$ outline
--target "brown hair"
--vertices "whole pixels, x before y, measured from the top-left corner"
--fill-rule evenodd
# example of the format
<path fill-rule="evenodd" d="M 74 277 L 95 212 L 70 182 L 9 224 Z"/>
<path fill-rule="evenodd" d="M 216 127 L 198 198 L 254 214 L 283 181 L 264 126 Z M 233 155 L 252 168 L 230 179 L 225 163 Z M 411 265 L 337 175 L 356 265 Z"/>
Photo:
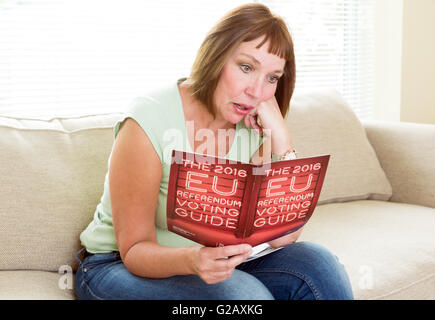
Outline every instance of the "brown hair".
<path fill-rule="evenodd" d="M 194 97 L 204 104 L 213 115 L 213 96 L 222 70 L 224 65 L 233 51 L 240 43 L 254 40 L 260 37 L 265 36 L 263 41 L 256 48 L 260 48 L 267 40 L 270 40 L 268 52 L 276 55 L 286 60 L 283 74 L 278 82 L 275 95 L 283 117 L 286 115 L 295 84 L 295 59 L 292 39 L 284 21 L 281 17 L 272 14 L 268 7 L 257 3 L 241 5 L 227 13 L 209 32 L 200 47 L 192 68 L 188 82 L 192 88 Z"/>

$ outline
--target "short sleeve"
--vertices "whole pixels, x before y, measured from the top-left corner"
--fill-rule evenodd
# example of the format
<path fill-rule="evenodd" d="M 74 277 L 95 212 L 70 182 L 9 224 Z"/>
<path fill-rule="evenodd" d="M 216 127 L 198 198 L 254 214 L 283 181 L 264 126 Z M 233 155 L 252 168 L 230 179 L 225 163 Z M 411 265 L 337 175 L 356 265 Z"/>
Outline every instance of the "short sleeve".
<path fill-rule="evenodd" d="M 127 118 L 131 118 L 135 120 L 143 130 L 152 144 L 162 163 L 163 163 L 163 152 L 160 144 L 156 134 L 156 124 L 158 125 L 153 116 L 154 112 L 153 111 L 153 101 L 145 97 L 141 97 L 133 100 L 131 104 L 127 108 L 123 115 L 116 123 L 114 127 L 114 135 L 116 139 L 121 125 Z"/>

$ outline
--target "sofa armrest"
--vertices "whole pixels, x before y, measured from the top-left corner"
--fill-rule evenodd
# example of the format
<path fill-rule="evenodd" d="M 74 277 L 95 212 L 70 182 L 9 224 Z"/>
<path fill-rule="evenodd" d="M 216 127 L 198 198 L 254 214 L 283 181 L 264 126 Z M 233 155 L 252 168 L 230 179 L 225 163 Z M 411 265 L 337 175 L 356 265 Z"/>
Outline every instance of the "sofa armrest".
<path fill-rule="evenodd" d="M 393 194 L 390 201 L 422 205 L 435 208 L 435 125 L 398 122 L 390 122 L 382 121 L 366 120 L 361 122 L 365 128 L 367 136 L 377 155 L 380 163 L 384 170 L 392 186 Z"/>

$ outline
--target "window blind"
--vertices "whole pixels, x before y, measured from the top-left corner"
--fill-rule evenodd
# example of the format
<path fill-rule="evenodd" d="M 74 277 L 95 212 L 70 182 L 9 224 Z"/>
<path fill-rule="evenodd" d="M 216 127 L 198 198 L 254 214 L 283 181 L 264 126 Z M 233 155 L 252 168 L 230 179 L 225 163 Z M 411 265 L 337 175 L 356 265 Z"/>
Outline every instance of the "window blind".
<path fill-rule="evenodd" d="M 295 45 L 296 67 L 296 87 L 294 91 L 303 89 L 330 88 L 338 90 L 353 109 L 359 118 L 372 118 L 375 98 L 375 89 L 374 85 L 375 77 L 375 0 L 288 0 L 284 1 L 272 0 L 270 1 L 260 1 L 266 4 L 274 11 L 282 15 L 290 29 Z"/>
<path fill-rule="evenodd" d="M 121 112 L 135 97 L 167 83 L 188 75 L 197 50 L 205 35 L 217 20 L 229 10 L 247 1 L 233 0 L 207 1 L 188 1 L 164 0 L 158 1 L 120 0 L 2 0 L 0 4 L 0 115 L 50 119 L 50 118 L 114 112 Z M 296 90 L 324 87 L 332 87 L 340 91 L 360 117 L 370 117 L 373 99 L 374 0 L 334 0 L 327 1 L 305 0 L 261 1 L 285 19 L 294 38 L 297 69 L 297 79 Z"/>

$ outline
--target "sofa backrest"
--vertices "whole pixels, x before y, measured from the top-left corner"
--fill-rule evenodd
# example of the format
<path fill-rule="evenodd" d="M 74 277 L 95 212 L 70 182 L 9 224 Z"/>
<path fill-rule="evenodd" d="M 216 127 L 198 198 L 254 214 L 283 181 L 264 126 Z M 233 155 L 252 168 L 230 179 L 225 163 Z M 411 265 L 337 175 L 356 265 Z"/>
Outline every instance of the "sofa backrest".
<path fill-rule="evenodd" d="M 113 127 L 120 114 L 103 115 L 45 121 L 0 117 L 0 245 L 0 269 L 28 269 L 56 271 L 62 266 L 78 267 L 73 255 L 80 248 L 79 235 L 91 220 L 102 193 L 104 179 L 107 169 L 107 162 L 113 142 Z"/>
<path fill-rule="evenodd" d="M 389 200 L 392 195 L 392 188 L 379 162 L 375 152 L 368 139 L 364 128 L 351 108 L 337 91 L 329 89 L 295 93 L 291 101 L 290 110 L 286 119 L 292 136 L 295 147 L 300 157 L 327 154 L 331 155 L 323 187 L 318 204 L 366 199 L 379 200 Z"/>
<path fill-rule="evenodd" d="M 100 200 L 110 152 L 113 142 L 113 126 L 122 114 L 107 114 L 64 119 L 32 120 L 0 117 L 0 270 L 27 269 L 58 271 L 61 266 L 71 266 L 74 270 L 78 267 L 73 255 L 80 249 L 79 236 L 92 219 L 96 207 Z M 331 159 L 319 203 L 368 199 L 388 200 L 391 196 L 391 187 L 382 169 L 359 121 L 337 92 L 330 91 L 321 91 L 294 95 L 287 119 L 299 156 L 331 154 Z"/>

